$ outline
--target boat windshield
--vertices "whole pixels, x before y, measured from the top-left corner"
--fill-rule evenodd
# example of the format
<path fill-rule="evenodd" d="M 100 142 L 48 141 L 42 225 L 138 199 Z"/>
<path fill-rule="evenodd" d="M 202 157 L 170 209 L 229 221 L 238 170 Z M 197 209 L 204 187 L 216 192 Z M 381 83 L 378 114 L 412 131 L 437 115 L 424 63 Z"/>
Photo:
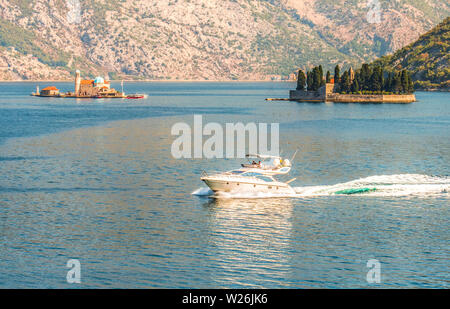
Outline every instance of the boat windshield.
<path fill-rule="evenodd" d="M 254 172 L 246 172 L 242 174 L 242 176 L 251 177 L 263 176 L 263 174 Z"/>
<path fill-rule="evenodd" d="M 257 176 L 257 178 L 266 182 L 272 182 L 275 181 L 271 178 L 267 176 Z"/>
<path fill-rule="evenodd" d="M 234 170 L 229 173 L 236 174 L 240 174 L 244 173 L 244 171 L 238 170 Z"/>
<path fill-rule="evenodd" d="M 274 180 L 270 177 L 264 175 L 260 173 L 254 172 L 246 172 L 242 174 L 242 176 L 249 177 L 255 177 L 266 182 L 273 182 Z"/>

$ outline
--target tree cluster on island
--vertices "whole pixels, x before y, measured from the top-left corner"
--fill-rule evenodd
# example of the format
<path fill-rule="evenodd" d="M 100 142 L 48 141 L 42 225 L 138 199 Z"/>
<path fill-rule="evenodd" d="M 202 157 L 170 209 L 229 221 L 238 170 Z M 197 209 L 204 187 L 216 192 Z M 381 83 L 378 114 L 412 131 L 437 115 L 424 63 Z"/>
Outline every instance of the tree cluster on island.
<path fill-rule="evenodd" d="M 361 68 L 353 72 L 351 68 L 347 70 L 341 75 L 339 64 L 335 66 L 333 79 L 336 86 L 333 92 L 344 94 L 410 94 L 414 92 L 413 82 L 409 71 L 405 69 L 400 71 L 388 72 L 384 72 L 381 66 L 370 67 L 368 64 L 363 64 Z M 297 84 L 297 90 L 316 91 L 326 83 L 330 83 L 332 79 L 330 71 L 327 72 L 324 80 L 322 65 L 318 65 L 305 74 L 301 69 L 298 73 Z"/>

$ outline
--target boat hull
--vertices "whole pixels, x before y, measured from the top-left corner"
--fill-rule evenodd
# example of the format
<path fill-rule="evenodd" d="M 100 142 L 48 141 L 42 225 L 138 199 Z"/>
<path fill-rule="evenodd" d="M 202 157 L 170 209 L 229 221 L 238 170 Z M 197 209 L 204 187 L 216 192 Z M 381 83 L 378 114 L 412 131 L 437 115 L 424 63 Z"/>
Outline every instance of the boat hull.
<path fill-rule="evenodd" d="M 225 180 L 217 179 L 209 177 L 202 177 L 201 179 L 210 189 L 216 193 L 229 193 L 234 194 L 238 193 L 253 194 L 266 194 L 281 195 L 285 195 L 296 194 L 292 187 L 284 183 L 278 182 L 269 183 L 251 182 L 247 182 L 235 180 Z"/>

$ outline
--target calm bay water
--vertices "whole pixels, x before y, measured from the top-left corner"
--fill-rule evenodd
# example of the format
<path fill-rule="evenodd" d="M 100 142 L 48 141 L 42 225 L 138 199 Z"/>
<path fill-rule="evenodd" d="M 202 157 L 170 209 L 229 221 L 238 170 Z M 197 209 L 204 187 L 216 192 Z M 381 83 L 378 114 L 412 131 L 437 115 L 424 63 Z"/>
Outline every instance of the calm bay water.
<path fill-rule="evenodd" d="M 132 288 L 284 288 L 449 287 L 449 231 L 450 95 L 443 93 L 416 93 L 419 102 L 411 104 L 316 104 L 263 101 L 267 97 L 285 97 L 292 84 L 284 83 L 131 83 L 125 86 L 127 93 L 140 92 L 150 94 L 146 100 L 88 100 L 35 98 L 29 96 L 36 85 L 27 83 L 2 83 L 0 87 L 0 287 L 5 288 Z M 204 187 L 199 178 L 202 170 L 225 170 L 235 168 L 242 161 L 221 159 L 174 160 L 170 154 L 172 125 L 179 121 L 192 123 L 194 114 L 202 114 L 204 122 L 280 122 L 280 147 L 287 156 L 300 149 L 290 176 L 295 177 L 299 196 L 287 198 L 251 199 L 220 199 L 191 194 Z M 67 260 L 80 259 L 82 282 L 79 286 L 66 283 Z M 375 186 L 380 190 L 367 194 L 341 196 L 332 194 L 337 190 L 360 184 Z M 381 284 L 369 284 L 366 280 L 368 259 L 378 259 L 381 264 Z M 61 83 L 56 86 L 65 91 L 73 89 L 73 84 Z"/>

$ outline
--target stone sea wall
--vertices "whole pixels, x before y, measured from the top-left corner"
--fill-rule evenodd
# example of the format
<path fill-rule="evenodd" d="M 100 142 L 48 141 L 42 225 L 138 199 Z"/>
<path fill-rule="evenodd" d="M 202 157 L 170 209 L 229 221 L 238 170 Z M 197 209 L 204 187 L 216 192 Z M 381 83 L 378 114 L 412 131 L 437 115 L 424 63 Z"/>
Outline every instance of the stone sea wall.
<path fill-rule="evenodd" d="M 325 92 L 317 91 L 319 92 L 303 91 L 291 90 L 289 94 L 289 99 L 291 100 L 307 102 L 324 102 L 325 100 Z"/>
<path fill-rule="evenodd" d="M 395 95 L 367 95 L 349 94 L 327 93 L 319 90 L 318 92 L 311 92 L 303 91 L 291 90 L 289 94 L 289 99 L 293 101 L 306 102 L 325 102 L 348 103 L 411 103 L 416 101 L 415 94 Z"/>
<path fill-rule="evenodd" d="M 416 101 L 414 94 L 402 95 L 368 95 L 346 94 L 331 94 L 326 96 L 326 102 L 347 103 L 411 103 Z"/>

